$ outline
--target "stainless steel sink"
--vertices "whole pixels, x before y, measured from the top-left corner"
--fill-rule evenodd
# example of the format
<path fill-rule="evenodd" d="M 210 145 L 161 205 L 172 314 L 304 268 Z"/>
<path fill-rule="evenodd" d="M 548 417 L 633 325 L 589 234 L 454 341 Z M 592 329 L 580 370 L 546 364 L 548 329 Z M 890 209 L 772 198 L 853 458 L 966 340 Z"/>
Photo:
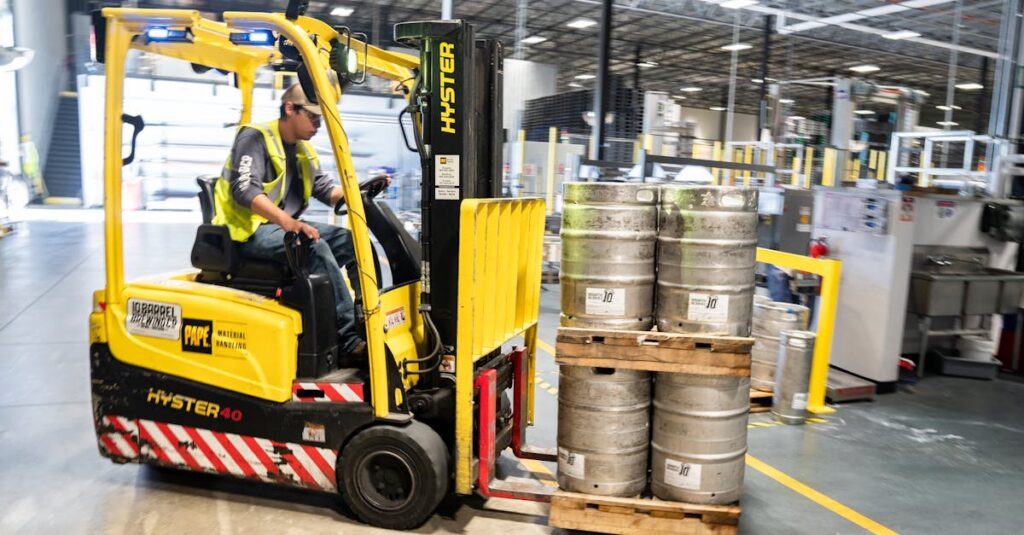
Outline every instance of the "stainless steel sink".
<path fill-rule="evenodd" d="M 952 266 L 947 264 L 933 269 L 919 270 L 912 272 L 911 287 L 911 311 L 918 315 L 929 316 L 954 316 L 1013 313 L 1017 310 L 1024 287 L 1024 273 L 1016 272 L 981 266 Z"/>

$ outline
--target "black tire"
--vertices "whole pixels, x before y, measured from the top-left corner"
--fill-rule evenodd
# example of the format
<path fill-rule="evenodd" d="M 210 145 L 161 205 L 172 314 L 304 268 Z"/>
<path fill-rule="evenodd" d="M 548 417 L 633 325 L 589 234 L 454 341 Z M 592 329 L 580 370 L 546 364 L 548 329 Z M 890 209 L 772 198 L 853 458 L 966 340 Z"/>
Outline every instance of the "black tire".
<path fill-rule="evenodd" d="M 447 492 L 450 477 L 448 449 L 439 435 L 425 424 L 415 421 L 405 427 L 377 426 L 360 431 L 343 449 L 337 467 L 337 475 L 345 502 L 364 523 L 383 528 L 403 530 L 420 526 L 432 515 Z"/>

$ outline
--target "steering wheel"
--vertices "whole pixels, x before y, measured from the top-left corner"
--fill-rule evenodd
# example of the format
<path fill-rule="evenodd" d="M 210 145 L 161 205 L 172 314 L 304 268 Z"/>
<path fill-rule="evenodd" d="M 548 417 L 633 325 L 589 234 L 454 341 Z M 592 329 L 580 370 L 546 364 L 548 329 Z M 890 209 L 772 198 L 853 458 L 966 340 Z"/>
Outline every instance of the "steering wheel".
<path fill-rule="evenodd" d="M 364 199 L 372 199 L 384 192 L 390 183 L 390 176 L 382 174 L 368 179 L 359 184 L 359 188 L 363 195 Z M 334 207 L 334 213 L 339 216 L 347 214 L 347 208 L 345 208 L 345 200 L 341 199 Z"/>

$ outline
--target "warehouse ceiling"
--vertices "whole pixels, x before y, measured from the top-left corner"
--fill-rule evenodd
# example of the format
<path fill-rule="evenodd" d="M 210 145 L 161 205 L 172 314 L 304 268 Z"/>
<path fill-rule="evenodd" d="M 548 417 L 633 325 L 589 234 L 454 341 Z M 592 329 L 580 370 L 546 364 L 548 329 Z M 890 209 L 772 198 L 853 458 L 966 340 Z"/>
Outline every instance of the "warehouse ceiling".
<path fill-rule="evenodd" d="M 792 81 L 833 76 L 859 76 L 876 84 L 907 87 L 928 93 L 919 124 L 933 127 L 945 114 L 935 107 L 946 103 L 951 57 L 956 56 L 956 83 L 978 82 L 986 88 L 972 91 L 956 90 L 953 120 L 963 129 L 986 129 L 995 58 L 999 51 L 999 37 L 1006 1 L 994 0 L 765 0 L 737 10 L 717 5 L 724 0 L 618 0 L 614 2 L 610 71 L 643 88 L 685 97 L 681 104 L 701 108 L 726 105 L 732 53 L 721 48 L 735 41 L 752 47 L 738 52 L 735 111 L 754 114 L 758 108 L 765 27 L 771 28 L 767 79 Z M 594 80 L 576 80 L 577 75 L 596 74 L 598 25 L 574 29 L 566 25 L 580 18 L 596 21 L 600 19 L 600 0 L 529 0 L 518 14 L 515 0 L 453 0 L 455 17 L 473 22 L 478 36 L 495 37 L 505 43 L 507 56 L 559 66 L 559 91 L 588 87 Z M 380 45 L 391 46 L 391 25 L 401 21 L 440 18 L 441 0 L 345 0 L 341 2 L 311 1 L 309 14 L 375 36 Z M 190 7 L 214 14 L 229 10 L 282 10 L 286 2 L 263 0 L 142 0 L 139 7 Z M 792 113 L 807 116 L 827 111 L 831 105 L 830 88 L 825 85 L 783 84 L 781 97 L 794 100 Z M 525 19 L 525 35 L 546 40 L 516 48 L 517 15 Z M 876 72 L 858 75 L 848 69 L 865 63 L 879 67 Z M 354 9 L 345 18 L 330 15 L 338 6 Z M 880 103 L 866 107 L 882 113 L 895 110 Z M 700 87 L 701 91 L 681 92 L 682 87 Z"/>

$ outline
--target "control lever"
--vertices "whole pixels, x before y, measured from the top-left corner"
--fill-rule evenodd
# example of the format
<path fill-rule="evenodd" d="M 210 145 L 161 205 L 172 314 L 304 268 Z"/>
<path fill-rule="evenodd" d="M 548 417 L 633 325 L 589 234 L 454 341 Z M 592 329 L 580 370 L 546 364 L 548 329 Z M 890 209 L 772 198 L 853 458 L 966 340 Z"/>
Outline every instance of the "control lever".
<path fill-rule="evenodd" d="M 313 240 L 304 234 L 290 231 L 285 233 L 284 242 L 285 255 L 289 266 L 296 277 L 305 278 L 309 276 L 310 254 L 310 246 Z"/>

